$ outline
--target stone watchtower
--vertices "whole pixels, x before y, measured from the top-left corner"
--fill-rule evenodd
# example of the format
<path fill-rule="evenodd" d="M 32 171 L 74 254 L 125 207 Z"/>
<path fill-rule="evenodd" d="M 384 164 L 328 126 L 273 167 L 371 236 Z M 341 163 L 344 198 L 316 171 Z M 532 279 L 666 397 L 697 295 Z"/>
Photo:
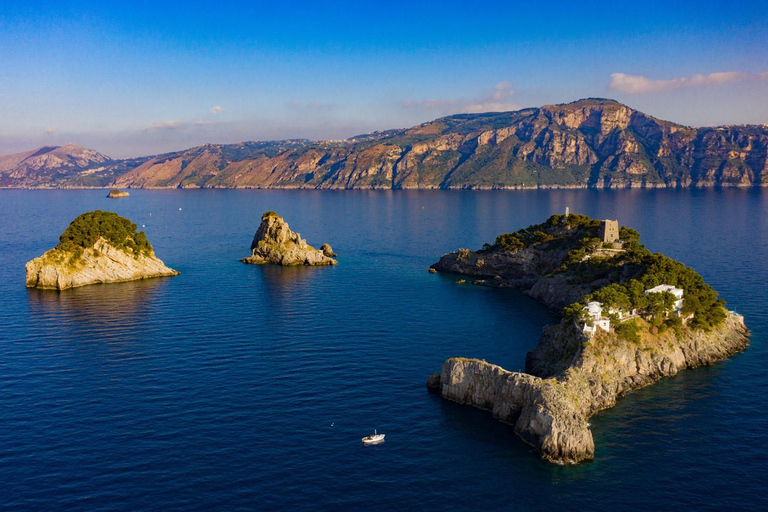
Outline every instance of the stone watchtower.
<path fill-rule="evenodd" d="M 619 226 L 617 220 L 602 220 L 600 225 L 599 236 L 604 243 L 610 243 L 619 240 Z"/>

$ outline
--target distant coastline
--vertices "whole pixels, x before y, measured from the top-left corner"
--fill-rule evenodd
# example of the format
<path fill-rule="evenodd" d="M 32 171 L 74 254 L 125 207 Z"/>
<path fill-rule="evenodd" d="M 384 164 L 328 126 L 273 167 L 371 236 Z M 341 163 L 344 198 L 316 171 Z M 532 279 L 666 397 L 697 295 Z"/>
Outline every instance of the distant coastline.
<path fill-rule="evenodd" d="M 695 128 L 660 120 L 610 99 L 592 98 L 569 103 L 505 112 L 452 115 L 409 128 L 370 133 L 341 140 L 317 141 L 298 139 L 227 144 L 208 144 L 165 154 L 117 160 L 78 145 L 52 146 L 0 157 L 0 188 L 87 188 L 154 189 L 201 188 L 224 189 L 336 189 L 385 190 L 400 189 L 487 190 L 748 187 L 768 187 L 768 125 L 745 125 Z"/>

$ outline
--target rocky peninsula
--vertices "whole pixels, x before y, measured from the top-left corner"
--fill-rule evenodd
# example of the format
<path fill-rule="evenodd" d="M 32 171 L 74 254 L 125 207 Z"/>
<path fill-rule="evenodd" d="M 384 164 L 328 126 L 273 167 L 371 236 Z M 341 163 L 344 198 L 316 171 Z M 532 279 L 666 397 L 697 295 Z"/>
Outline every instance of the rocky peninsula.
<path fill-rule="evenodd" d="M 320 250 L 316 249 L 308 244 L 298 233 L 292 231 L 283 218 L 272 211 L 263 213 L 261 223 L 256 232 L 251 245 L 251 256 L 240 261 L 251 264 L 276 264 L 284 266 L 295 266 L 299 265 L 316 266 L 336 265 L 338 262 L 330 256 L 336 256 L 329 244 L 324 244 Z"/>
<path fill-rule="evenodd" d="M 175 276 L 178 272 L 166 266 L 155 254 L 143 231 L 137 232 L 137 226 L 127 219 L 111 212 L 97 210 L 82 214 L 72 221 L 60 237 L 58 245 L 41 256 L 26 263 L 26 286 L 32 288 L 53 289 L 60 290 L 93 284 L 123 282 L 156 277 Z"/>
<path fill-rule="evenodd" d="M 687 369 L 715 363 L 747 348 L 750 334 L 741 316 L 724 308 L 724 303 L 694 270 L 661 254 L 653 254 L 640 244 L 638 232 L 623 226 L 617 240 L 605 239 L 605 222 L 581 215 L 555 215 L 544 223 L 498 237 L 479 251 L 463 249 L 443 256 L 432 268 L 438 271 L 475 277 L 476 284 L 517 288 L 563 314 L 560 324 L 545 326 L 538 346 L 527 354 L 525 372 L 512 372 L 479 359 L 451 358 L 444 362 L 440 372 L 429 377 L 428 384 L 444 398 L 493 412 L 494 417 L 513 425 L 516 434 L 539 451 L 542 457 L 554 463 L 576 463 L 595 458 L 595 447 L 588 421 L 594 413 L 612 407 L 621 396 Z"/>

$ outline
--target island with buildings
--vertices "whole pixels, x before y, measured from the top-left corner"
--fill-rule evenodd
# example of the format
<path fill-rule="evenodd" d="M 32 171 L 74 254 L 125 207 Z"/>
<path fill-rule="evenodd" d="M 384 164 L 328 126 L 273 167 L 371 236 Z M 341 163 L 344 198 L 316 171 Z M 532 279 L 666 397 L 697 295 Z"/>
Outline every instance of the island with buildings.
<path fill-rule="evenodd" d="M 155 255 L 154 250 L 143 231 L 137 232 L 137 225 L 113 212 L 98 210 L 82 214 L 73 220 L 59 238 L 59 243 L 41 256 L 26 263 L 26 287 L 62 290 L 69 288 L 101 283 L 112 283 L 178 275 L 177 271 L 168 267 Z"/>
<path fill-rule="evenodd" d="M 441 370 L 428 378 L 428 385 L 447 399 L 491 411 L 495 417 L 514 426 L 515 433 L 538 450 L 542 457 L 554 463 L 576 463 L 592 459 L 596 453 L 588 419 L 598 411 L 612 407 L 621 396 L 688 368 L 712 364 L 747 348 L 750 334 L 741 315 L 725 309 L 725 304 L 696 271 L 660 253 L 652 253 L 639 242 L 639 233 L 612 220 L 600 220 L 568 212 L 550 217 L 545 223 L 501 235 L 478 251 L 463 249 L 444 255 L 431 269 L 472 277 L 475 284 L 517 288 L 561 314 L 561 323 L 544 327 L 538 346 L 527 354 L 525 372 L 512 372 L 483 360 L 454 357 L 444 361 Z"/>

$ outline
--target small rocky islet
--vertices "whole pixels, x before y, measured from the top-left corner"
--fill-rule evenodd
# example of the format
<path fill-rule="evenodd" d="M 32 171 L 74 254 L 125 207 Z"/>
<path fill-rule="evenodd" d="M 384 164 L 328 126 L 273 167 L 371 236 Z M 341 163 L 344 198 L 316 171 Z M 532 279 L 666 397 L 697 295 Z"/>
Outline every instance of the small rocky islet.
<path fill-rule="evenodd" d="M 578 214 L 551 216 L 545 223 L 500 236 L 477 252 L 464 249 L 445 255 L 431 267 L 437 271 L 472 277 L 475 284 L 516 288 L 562 314 L 560 324 L 545 326 L 538 346 L 527 354 L 525 372 L 512 372 L 483 360 L 454 357 L 444 361 L 440 372 L 431 375 L 426 383 L 444 398 L 492 412 L 495 418 L 514 426 L 514 431 L 526 442 L 536 448 L 544 459 L 559 464 L 583 462 L 595 458 L 595 447 L 588 420 L 594 413 L 614 406 L 619 397 L 688 368 L 712 364 L 744 350 L 749 345 L 749 333 L 742 316 L 725 309 L 724 303 L 696 271 L 659 253 L 651 253 L 639 241 L 640 234 L 613 221 L 602 221 Z"/>
<path fill-rule="evenodd" d="M 128 197 L 130 196 L 129 192 L 116 189 L 111 189 L 106 197 L 111 198 L 123 198 Z"/>
<path fill-rule="evenodd" d="M 324 266 L 335 265 L 339 262 L 332 257 L 337 256 L 329 244 L 323 244 L 320 249 L 316 249 L 308 244 L 299 234 L 291 230 L 283 218 L 274 212 L 270 211 L 264 213 L 251 245 L 251 255 L 241 260 L 243 263 L 254 264 L 275 264 L 285 266 Z"/>
<path fill-rule="evenodd" d="M 156 255 L 144 232 L 137 232 L 137 225 L 113 212 L 98 210 L 82 214 L 73 220 L 60 237 L 58 245 L 41 256 L 26 263 L 26 286 L 30 288 L 53 289 L 59 290 L 99 283 L 112 283 L 178 275 L 179 272 L 168 267 Z"/>

